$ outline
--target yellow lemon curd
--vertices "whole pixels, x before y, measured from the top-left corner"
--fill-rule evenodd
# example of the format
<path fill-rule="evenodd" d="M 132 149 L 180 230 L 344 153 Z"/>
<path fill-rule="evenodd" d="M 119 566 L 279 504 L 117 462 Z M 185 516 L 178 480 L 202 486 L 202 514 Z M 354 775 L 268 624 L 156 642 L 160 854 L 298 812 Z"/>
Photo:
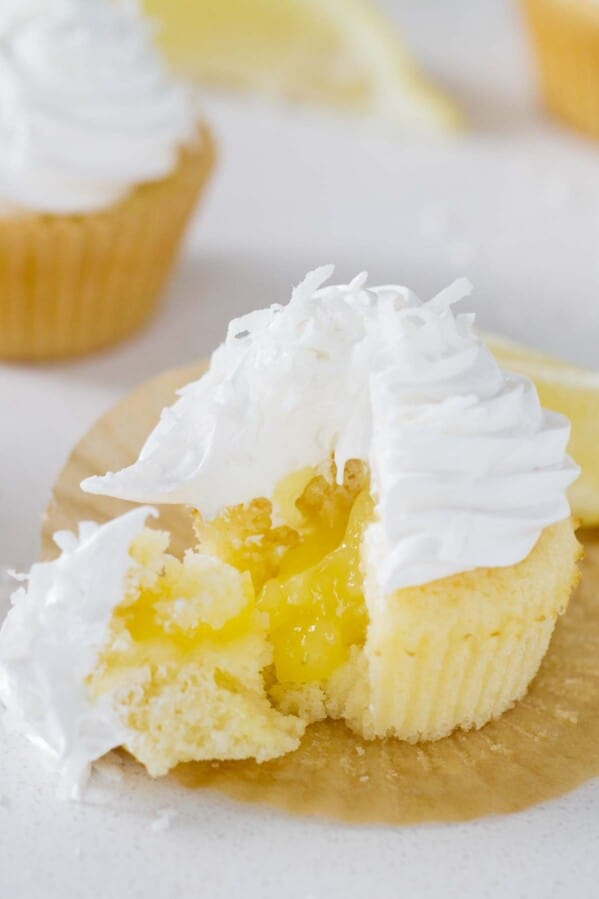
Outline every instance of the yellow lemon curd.
<path fill-rule="evenodd" d="M 114 611 L 109 637 L 89 685 L 96 696 L 111 690 L 126 724 L 136 733 L 127 747 L 155 774 L 163 773 L 176 762 L 201 758 L 269 758 L 296 747 L 307 722 L 323 716 L 321 685 L 348 660 L 352 646 L 363 646 L 368 622 L 359 567 L 362 532 L 374 514 L 366 465 L 350 461 L 338 485 L 334 465 L 323 475 L 310 468 L 296 473 L 279 485 L 272 503 L 265 498 L 227 509 L 211 522 L 194 513 L 198 547 L 179 560 L 167 554 L 168 534 L 146 529 L 130 550 L 135 563 L 124 600 Z M 276 710 L 289 692 L 295 712 L 304 690 L 310 686 L 317 689 L 317 702 L 310 713 L 284 714 Z M 281 524 L 273 524 L 273 505 Z"/>
<path fill-rule="evenodd" d="M 217 520 L 206 524 L 199 517 L 196 527 L 201 546 L 239 570 L 250 573 L 255 592 L 255 607 L 268 615 L 269 640 L 273 648 L 274 675 L 277 682 L 303 684 L 327 679 L 348 657 L 350 646 L 364 643 L 367 620 L 360 570 L 360 550 L 363 530 L 373 515 L 373 502 L 369 494 L 366 468 L 358 462 L 347 466 L 342 484 L 337 484 L 334 465 L 327 477 L 308 469 L 293 476 L 280 485 L 275 496 L 275 503 L 280 516 L 293 523 L 272 527 L 272 504 L 263 500 L 229 510 Z"/>
<path fill-rule="evenodd" d="M 374 510 L 363 466 L 349 466 L 343 484 L 336 485 L 334 466 L 329 479 L 310 470 L 299 473 L 301 479 L 309 481 L 296 501 L 293 496 L 299 477 L 293 476 L 278 488 L 277 497 L 282 506 L 286 501 L 298 510 L 292 515 L 297 527 L 272 525 L 272 504 L 265 499 L 229 509 L 213 522 L 204 522 L 197 512 L 196 528 L 200 549 L 240 571 L 242 579 L 227 578 L 221 566 L 215 566 L 213 583 L 207 584 L 207 566 L 194 565 L 192 556 L 182 565 L 170 558 L 155 581 L 138 589 L 134 597 L 117 608 L 114 621 L 121 623 L 132 640 L 136 655 L 159 645 L 162 654 L 168 649 L 182 656 L 196 650 L 204 639 L 225 643 L 246 633 L 262 611 L 272 649 L 276 681 L 303 684 L 326 679 L 348 658 L 350 646 L 364 642 L 367 620 L 360 570 L 360 549 L 362 533 Z M 210 612 L 195 615 L 193 611 L 200 577 L 210 592 Z"/>
<path fill-rule="evenodd" d="M 193 512 L 198 545 L 180 560 L 167 553 L 168 534 L 146 528 L 131 547 L 132 563 L 122 601 L 114 611 L 108 636 L 88 685 L 94 697 L 108 696 L 127 730 L 126 748 L 156 777 L 184 760 L 256 758 L 260 763 L 296 749 L 308 724 L 326 716 L 341 718 L 365 738 L 393 736 L 412 741 L 441 738 L 457 727 L 479 727 L 506 710 L 524 694 L 545 653 L 559 612 L 564 610 L 577 575 L 578 545 L 569 519 L 546 529 L 528 558 L 508 568 L 480 569 L 380 596 L 373 566 L 377 547 L 366 565 L 362 537 L 376 516 L 365 463 L 348 461 L 340 484 L 333 463 L 321 471 L 305 468 L 282 481 L 271 500 L 259 498 L 243 506 L 228 507 L 212 522 Z"/>

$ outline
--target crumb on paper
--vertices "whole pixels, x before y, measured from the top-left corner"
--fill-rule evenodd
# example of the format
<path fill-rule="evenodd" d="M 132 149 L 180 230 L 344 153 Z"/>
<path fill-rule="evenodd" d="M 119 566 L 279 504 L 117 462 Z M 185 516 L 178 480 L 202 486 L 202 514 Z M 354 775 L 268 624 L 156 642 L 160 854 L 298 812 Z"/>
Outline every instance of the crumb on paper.
<path fill-rule="evenodd" d="M 359 777 L 359 781 L 365 783 L 369 781 L 369 775 L 366 774 Z"/>
<path fill-rule="evenodd" d="M 510 754 L 510 750 L 503 745 L 495 742 L 489 742 L 488 747 L 489 751 L 494 752 L 492 753 Z"/>
<path fill-rule="evenodd" d="M 572 711 L 558 707 L 553 710 L 554 717 L 560 720 L 568 721 L 573 724 L 578 724 L 578 714 Z"/>
<path fill-rule="evenodd" d="M 343 772 L 351 775 L 355 775 L 356 771 L 355 765 L 353 760 L 347 756 L 339 758 L 339 767 Z"/>
<path fill-rule="evenodd" d="M 166 807 L 158 811 L 158 812 L 150 824 L 150 828 L 153 832 L 158 833 L 163 832 L 169 829 L 173 820 L 177 817 L 178 813 L 176 809 Z"/>
<path fill-rule="evenodd" d="M 356 745 L 355 747 L 355 751 L 357 755 L 361 757 L 365 755 L 365 751 L 364 747 L 360 745 Z"/>
<path fill-rule="evenodd" d="M 417 747 L 416 752 L 416 758 L 419 766 L 425 771 L 431 771 L 432 768 L 431 761 L 425 750 L 424 751 L 421 747 Z"/>

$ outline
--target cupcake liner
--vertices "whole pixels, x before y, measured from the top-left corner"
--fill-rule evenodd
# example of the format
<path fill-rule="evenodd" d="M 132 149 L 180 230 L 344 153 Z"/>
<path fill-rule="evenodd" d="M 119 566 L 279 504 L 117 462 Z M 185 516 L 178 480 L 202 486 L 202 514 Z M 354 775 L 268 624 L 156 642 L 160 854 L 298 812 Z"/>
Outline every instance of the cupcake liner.
<path fill-rule="evenodd" d="M 523 0 L 537 54 L 544 96 L 548 108 L 567 123 L 599 139 L 599 7 L 588 0 Z"/>
<path fill-rule="evenodd" d="M 198 143 L 183 150 L 176 172 L 162 181 L 137 187 L 129 196 L 108 210 L 86 215 L 55 216 L 30 214 L 0 219 L 0 358 L 18 360 L 40 360 L 84 353 L 110 344 L 127 336 L 144 322 L 154 309 L 177 251 L 182 233 L 211 170 L 214 153 L 208 130 L 203 128 Z"/>
<path fill-rule="evenodd" d="M 530 681 L 534 676 L 547 649 L 554 625 L 554 619 L 532 625 L 524 635 L 509 633 L 481 640 L 465 639 L 464 635 L 449 634 L 446 640 L 437 642 L 428 650 L 425 645 L 413 658 L 400 654 L 393 672 L 382 670 L 377 678 L 377 693 L 380 697 L 374 709 L 375 732 L 384 733 L 390 731 L 404 740 L 435 739 L 446 736 L 457 727 L 477 727 L 500 715 L 525 693 Z"/>
<path fill-rule="evenodd" d="M 393 736 L 413 742 L 443 738 L 458 728 L 477 728 L 502 714 L 524 695 L 546 652 L 558 616 L 565 608 L 576 582 L 576 561 L 581 551 L 569 520 L 547 528 L 528 557 L 519 564 L 500 569 L 478 569 L 420 586 L 402 589 L 387 598 L 383 615 L 375 604 L 371 616 L 365 651 L 354 664 L 341 668 L 332 678 L 328 688 L 332 701 L 326 706 L 333 717 L 345 719 L 353 730 L 368 738 Z"/>

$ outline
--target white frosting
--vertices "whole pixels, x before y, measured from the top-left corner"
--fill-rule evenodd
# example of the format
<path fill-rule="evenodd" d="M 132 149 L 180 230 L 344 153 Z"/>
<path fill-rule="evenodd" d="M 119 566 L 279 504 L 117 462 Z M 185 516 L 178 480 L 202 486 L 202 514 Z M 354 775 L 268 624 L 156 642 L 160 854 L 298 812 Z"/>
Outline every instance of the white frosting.
<path fill-rule="evenodd" d="M 51 754 L 62 776 L 62 793 L 74 797 L 78 795 L 87 777 L 91 763 L 126 740 L 127 732 L 114 711 L 110 693 L 91 699 L 84 681 L 94 669 L 98 654 L 106 638 L 113 609 L 124 597 L 127 574 L 136 564 L 129 554 L 131 543 L 142 529 L 148 516 L 156 514 L 154 510 L 140 507 L 102 526 L 88 522 L 80 524 L 79 536 L 61 531 L 53 538 L 62 551 L 57 560 L 33 565 L 25 586 L 16 591 L 12 598 L 13 605 L 0 632 L 0 699 L 6 708 L 5 723 Z"/>
<path fill-rule="evenodd" d="M 570 515 L 565 491 L 579 471 L 566 454 L 570 425 L 563 416 L 542 410 L 534 385 L 525 378 L 502 371 L 472 328 L 474 316 L 453 313 L 452 305 L 469 294 L 472 286 L 463 278 L 425 304 L 405 287 L 389 286 L 366 289 L 364 274 L 348 285 L 320 288 L 333 269 L 327 266 L 309 274 L 287 305 L 255 312 L 231 323 L 226 340 L 213 356 L 208 374 L 180 390 L 180 399 L 164 412 L 135 464 L 120 472 L 84 481 L 84 490 L 138 501 L 192 504 L 209 518 L 228 505 L 271 496 L 278 481 L 298 468 L 320 464 L 334 453 L 340 474 L 347 459 L 356 458 L 369 462 L 378 514 L 379 580 L 384 593 L 475 568 L 513 565 L 527 556 L 545 527 Z"/>
<path fill-rule="evenodd" d="M 164 178 L 176 167 L 180 147 L 195 135 L 195 116 L 189 91 L 171 76 L 154 45 L 151 25 L 143 19 L 134 2 L 102 0 L 2 0 L 0 7 L 0 196 L 4 210 L 23 209 L 52 213 L 82 213 L 105 208 L 122 198 L 135 185 Z"/>

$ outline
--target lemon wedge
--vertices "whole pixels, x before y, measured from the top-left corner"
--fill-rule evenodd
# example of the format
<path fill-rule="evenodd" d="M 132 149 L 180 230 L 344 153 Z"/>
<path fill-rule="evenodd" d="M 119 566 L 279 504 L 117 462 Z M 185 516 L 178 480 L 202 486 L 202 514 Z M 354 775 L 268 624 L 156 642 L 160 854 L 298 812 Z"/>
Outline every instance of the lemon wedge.
<path fill-rule="evenodd" d="M 186 0 L 143 0 L 144 10 L 159 21 L 159 38 L 174 64 L 187 74 L 216 85 L 240 87 L 387 119 L 405 129 L 418 130 L 442 130 L 458 125 L 460 117 L 452 102 L 427 83 L 414 67 L 393 26 L 377 8 L 365 0 Z"/>
<path fill-rule="evenodd" d="M 570 489 L 570 500 L 573 513 L 585 525 L 599 525 L 599 373 L 577 367 L 498 337 L 494 335 L 486 335 L 485 339 L 502 367 L 529 377 L 536 385 L 542 404 L 546 407 L 565 414 L 571 420 L 572 428 L 569 450 L 571 455 L 581 468 L 581 475 Z"/>

